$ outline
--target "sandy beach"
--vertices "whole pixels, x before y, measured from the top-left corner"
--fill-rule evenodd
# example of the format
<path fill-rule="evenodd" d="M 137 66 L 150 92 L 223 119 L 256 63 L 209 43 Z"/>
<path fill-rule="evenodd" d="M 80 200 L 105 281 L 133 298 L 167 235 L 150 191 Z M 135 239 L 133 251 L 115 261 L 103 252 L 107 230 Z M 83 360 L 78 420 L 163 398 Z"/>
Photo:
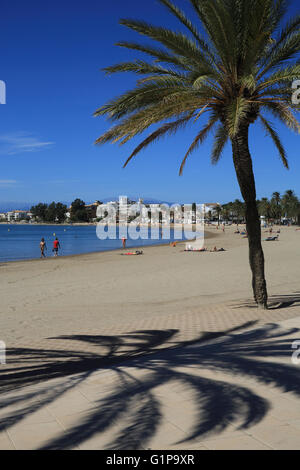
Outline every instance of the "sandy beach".
<path fill-rule="evenodd" d="M 169 246 L 145 247 L 143 256 L 121 256 L 122 250 L 61 258 L 21 262 L 5 263 L 0 266 L 1 290 L 1 339 L 10 347 L 32 344 L 41 345 L 51 337 L 95 333 L 100 334 L 134 330 L 144 322 L 162 327 L 167 326 L 169 320 L 176 323 L 176 317 L 181 325 L 185 318 L 196 319 L 204 315 L 207 320 L 204 325 L 205 329 L 218 328 L 217 324 L 210 325 L 210 319 L 218 317 L 218 312 L 227 307 L 238 323 L 243 313 L 233 306 L 245 307 L 248 315 L 253 315 L 253 309 L 245 306 L 252 298 L 250 269 L 248 263 L 248 242 L 239 235 L 234 234 L 235 227 L 228 227 L 224 235 L 221 229 L 209 228 L 206 243 L 207 248 L 222 247 L 227 251 L 220 253 L 194 253 L 184 252 L 184 244 L 178 244 L 175 249 Z M 266 260 L 266 271 L 270 296 L 292 295 L 299 292 L 300 262 L 299 240 L 300 232 L 291 227 L 283 227 L 279 242 L 263 242 Z M 262 318 L 272 318 L 276 312 L 259 313 Z M 55 346 L 62 346 L 59 340 Z M 263 239 L 268 235 L 263 232 Z"/>
<path fill-rule="evenodd" d="M 299 233 L 293 228 L 282 228 L 279 242 L 262 242 L 265 250 L 270 303 L 269 311 L 257 310 L 252 300 L 247 240 L 234 233 L 235 227 L 231 227 L 223 234 L 221 230 L 209 229 L 206 248 L 223 247 L 225 252 L 184 253 L 184 244 L 144 248 L 144 256 L 120 256 L 123 250 L 40 260 L 0 264 L 1 292 L 0 338 L 6 342 L 6 364 L 1 364 L 1 419 L 0 449 L 167 449 L 174 450 L 241 449 L 298 449 L 300 440 L 299 385 L 299 366 L 291 364 L 292 342 L 299 339 L 300 317 L 299 275 L 300 271 Z"/>

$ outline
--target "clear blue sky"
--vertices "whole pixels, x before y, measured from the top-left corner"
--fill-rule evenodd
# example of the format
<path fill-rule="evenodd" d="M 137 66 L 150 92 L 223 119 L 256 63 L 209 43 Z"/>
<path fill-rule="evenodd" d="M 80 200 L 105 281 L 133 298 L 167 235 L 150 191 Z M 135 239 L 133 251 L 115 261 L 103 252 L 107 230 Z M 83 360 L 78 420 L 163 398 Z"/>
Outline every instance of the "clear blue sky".
<path fill-rule="evenodd" d="M 109 125 L 103 118 L 93 118 L 93 112 L 111 98 L 134 86 L 135 80 L 132 75 L 115 75 L 107 78 L 100 69 L 111 64 L 136 58 L 135 52 L 113 46 L 118 40 L 140 38 L 117 23 L 121 17 L 139 18 L 158 24 L 178 28 L 180 24 L 155 0 L 84 0 L 55 0 L 44 2 L 37 0 L 3 0 L 1 4 L 0 33 L 1 68 L 0 79 L 7 83 L 7 105 L 0 105 L 0 155 L 1 163 L 0 186 L 0 205 L 5 201 L 70 201 L 77 197 L 90 201 L 120 194 L 137 195 L 175 202 L 201 202 L 218 201 L 222 203 L 241 197 L 235 176 L 229 145 L 217 167 L 210 166 L 210 140 L 189 158 L 183 177 L 178 177 L 178 168 L 190 141 L 197 132 L 197 126 L 147 148 L 123 171 L 122 164 L 137 141 L 132 142 L 121 148 L 116 145 L 94 146 L 94 141 Z M 257 124 L 251 132 L 251 146 L 257 183 L 258 197 L 269 196 L 275 189 L 282 192 L 291 188 L 300 196 L 299 177 L 300 166 L 299 151 L 299 137 L 278 125 L 289 154 L 290 172 L 284 169 L 271 142 Z M 185 6 L 187 0 L 177 0 L 178 5 Z M 295 0 L 290 13 L 296 12 L 297 4 Z"/>

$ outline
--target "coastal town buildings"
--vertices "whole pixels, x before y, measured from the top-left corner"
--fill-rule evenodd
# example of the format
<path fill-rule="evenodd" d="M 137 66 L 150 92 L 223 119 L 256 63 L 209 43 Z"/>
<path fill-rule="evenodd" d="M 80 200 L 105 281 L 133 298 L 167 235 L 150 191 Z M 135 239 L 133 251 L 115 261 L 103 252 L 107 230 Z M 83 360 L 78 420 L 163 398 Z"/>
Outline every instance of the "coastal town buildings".
<path fill-rule="evenodd" d="M 8 211 L 10 212 L 0 214 L 0 218 L 3 220 L 4 219 L 8 222 L 17 222 L 23 220 L 31 220 L 33 216 L 33 215 L 30 211 L 18 210 L 14 210 L 12 211 Z"/>
<path fill-rule="evenodd" d="M 184 223 L 189 224 L 195 224 L 197 219 L 197 214 L 199 215 L 200 208 L 205 207 L 205 213 L 211 212 L 220 207 L 220 203 L 208 203 L 203 205 L 189 204 L 175 204 L 171 205 L 162 203 L 145 203 L 143 199 L 139 198 L 135 201 L 130 199 L 125 196 L 120 196 L 118 200 L 113 200 L 103 203 L 98 200 L 93 203 L 85 204 L 85 208 L 88 221 L 93 222 L 103 221 L 105 223 L 125 223 L 134 221 L 138 224 L 163 224 L 168 225 L 169 223 L 180 224 Z M 0 213 L 0 221 L 11 223 L 22 222 L 33 222 L 37 220 L 29 210 L 12 210 L 5 213 Z M 69 207 L 65 214 L 65 222 L 71 221 L 71 207 Z"/>

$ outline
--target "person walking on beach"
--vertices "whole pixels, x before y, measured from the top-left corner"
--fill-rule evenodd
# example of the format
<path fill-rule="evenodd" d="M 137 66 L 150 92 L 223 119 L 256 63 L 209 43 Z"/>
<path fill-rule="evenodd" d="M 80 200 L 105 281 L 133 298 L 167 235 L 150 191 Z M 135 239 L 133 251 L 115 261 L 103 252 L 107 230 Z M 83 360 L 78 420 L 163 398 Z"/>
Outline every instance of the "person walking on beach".
<path fill-rule="evenodd" d="M 60 247 L 60 244 L 57 237 L 56 238 L 53 243 L 53 248 L 54 256 L 57 257 L 58 255 L 58 251 Z"/>
<path fill-rule="evenodd" d="M 126 237 L 123 237 L 122 239 L 122 243 L 124 250 L 126 247 Z"/>
<path fill-rule="evenodd" d="M 41 257 L 41 258 L 45 258 L 46 257 L 45 254 L 45 250 L 47 250 L 46 242 L 45 242 L 44 238 L 42 238 L 40 243 Z"/>

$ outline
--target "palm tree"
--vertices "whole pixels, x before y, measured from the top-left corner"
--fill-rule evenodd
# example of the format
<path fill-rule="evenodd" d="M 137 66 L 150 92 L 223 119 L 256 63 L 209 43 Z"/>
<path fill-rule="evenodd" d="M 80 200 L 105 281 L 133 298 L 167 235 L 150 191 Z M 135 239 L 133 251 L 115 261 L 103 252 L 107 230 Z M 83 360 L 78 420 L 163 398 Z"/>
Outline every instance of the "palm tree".
<path fill-rule="evenodd" d="M 271 216 L 271 202 L 267 199 L 269 198 L 262 198 L 258 203 L 258 207 L 259 213 L 260 215 L 265 217 L 268 223 L 269 223 Z"/>
<path fill-rule="evenodd" d="M 218 221 L 218 227 L 220 224 L 220 216 L 222 212 L 222 207 L 219 205 L 217 205 L 214 210 L 216 216 Z"/>
<path fill-rule="evenodd" d="M 226 204 L 221 206 L 221 213 L 223 220 L 227 221 L 228 222 L 230 218 L 230 211 L 229 204 Z"/>
<path fill-rule="evenodd" d="M 274 192 L 271 199 L 271 209 L 272 215 L 275 219 L 277 223 L 280 223 L 282 215 L 281 197 L 280 192 Z"/>
<path fill-rule="evenodd" d="M 287 190 L 283 196 L 282 201 L 283 210 L 286 218 L 294 219 L 294 221 L 295 221 L 299 213 L 299 204 L 300 206 L 299 200 L 295 194 L 293 190 Z"/>
<path fill-rule="evenodd" d="M 264 256 L 261 243 L 261 229 L 256 200 L 256 190 L 248 139 L 250 126 L 258 120 L 276 145 L 284 166 L 288 168 L 286 152 L 276 131 L 268 117 L 270 113 L 292 129 L 300 133 L 300 125 L 292 111 L 292 81 L 300 77 L 300 63 L 294 60 L 300 49 L 300 15 L 281 25 L 288 8 L 286 0 L 193 0 L 189 1 L 199 21 L 192 22 L 171 0 L 159 0 L 181 23 L 186 29 L 186 34 L 132 19 L 121 19 L 120 24 L 160 44 L 132 42 L 119 42 L 119 46 L 143 53 L 155 60 L 138 60 L 118 64 L 105 68 L 106 73 L 133 72 L 143 77 L 138 80 L 136 87 L 104 105 L 95 112 L 96 117 L 105 115 L 115 124 L 95 142 L 101 144 L 112 141 L 124 144 L 153 125 L 162 124 L 142 141 L 129 156 L 124 166 L 143 149 L 153 142 L 194 122 L 197 128 L 197 135 L 189 147 L 180 167 L 180 175 L 188 157 L 204 140 L 210 132 L 214 130 L 214 141 L 211 158 L 213 164 L 218 162 L 227 141 L 231 142 L 235 169 L 241 192 L 246 205 L 246 220 L 249 244 L 249 256 L 252 273 L 252 283 L 255 300 L 260 307 L 267 308 L 267 291 L 264 268 Z M 199 129 L 199 118 L 207 115 L 205 126 Z M 199 26 L 206 32 L 201 34 Z"/>
<path fill-rule="evenodd" d="M 237 223 L 239 224 L 244 219 L 245 215 L 244 204 L 238 199 L 236 199 L 232 204 L 233 210 L 236 216 Z"/>

